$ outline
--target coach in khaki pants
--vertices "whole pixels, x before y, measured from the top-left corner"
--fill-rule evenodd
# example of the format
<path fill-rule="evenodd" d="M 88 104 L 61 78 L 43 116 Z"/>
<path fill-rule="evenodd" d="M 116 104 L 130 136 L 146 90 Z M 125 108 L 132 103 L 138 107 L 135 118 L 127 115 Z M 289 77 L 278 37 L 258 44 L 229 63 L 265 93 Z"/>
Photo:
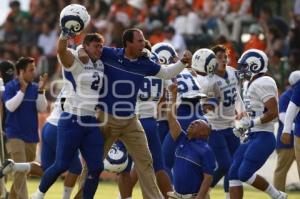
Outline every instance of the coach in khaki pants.
<path fill-rule="evenodd" d="M 122 37 L 123 48 L 115 48 L 103 47 L 100 58 L 104 66 L 104 85 L 99 97 L 100 109 L 99 119 L 105 124 L 103 129 L 105 140 L 105 156 L 113 142 L 118 138 L 124 143 L 136 166 L 139 179 L 144 199 L 160 199 L 161 197 L 157 184 L 152 164 L 152 160 L 144 130 L 137 118 L 134 114 L 138 91 L 143 82 L 145 76 L 155 76 L 164 79 L 170 79 L 174 77 L 184 69 L 186 65 L 190 65 L 192 56 L 191 52 L 185 52 L 181 60 L 167 67 L 161 66 L 150 60 L 150 55 L 149 51 L 145 51 L 146 44 L 144 36 L 141 30 L 133 28 L 125 30 Z M 79 59 L 84 57 L 84 54 L 79 53 Z M 96 86 L 100 83 L 96 81 Z"/>
<path fill-rule="evenodd" d="M 16 64 L 18 78 L 12 80 L 5 85 L 5 90 L 3 95 L 6 111 L 5 132 L 7 136 L 8 140 L 6 147 L 14 162 L 29 162 L 35 160 L 36 144 L 39 140 L 38 135 L 38 111 L 41 112 L 46 111 L 47 107 L 47 101 L 44 94 L 44 89 L 47 78 L 46 76 L 40 77 L 39 85 L 33 82 L 35 75 L 35 66 L 34 59 L 29 57 L 21 57 Z M 16 172 L 14 175 L 14 179 L 9 198 L 14 199 L 28 199 L 28 194 L 26 182 L 26 173 Z"/>
<path fill-rule="evenodd" d="M 142 126 L 136 116 L 126 119 L 116 118 L 109 114 L 99 110 L 99 120 L 104 122 L 103 131 L 104 136 L 105 140 L 104 150 L 104 154 L 106 154 L 115 140 L 119 139 L 123 142 L 132 158 L 135 165 L 138 174 L 143 196 L 144 199 L 157 199 L 161 198 L 158 187 L 156 181 L 154 170 L 152 164 L 152 159 L 147 142 L 146 136 Z"/>

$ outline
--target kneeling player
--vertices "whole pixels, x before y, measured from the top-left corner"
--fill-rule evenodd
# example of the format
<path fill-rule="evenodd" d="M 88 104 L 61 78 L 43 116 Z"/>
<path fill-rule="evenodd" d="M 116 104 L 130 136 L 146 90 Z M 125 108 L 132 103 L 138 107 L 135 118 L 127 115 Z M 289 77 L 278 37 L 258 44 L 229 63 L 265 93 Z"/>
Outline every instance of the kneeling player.
<path fill-rule="evenodd" d="M 176 146 L 175 157 L 173 169 L 173 174 L 174 192 L 169 192 L 168 194 L 171 199 L 184 198 L 199 198 L 203 199 L 207 197 L 208 191 L 212 181 L 215 167 L 215 158 L 213 152 L 206 141 L 210 132 L 210 127 L 206 121 L 201 119 L 191 122 L 186 131 L 183 131 L 175 115 L 176 106 L 177 84 L 173 84 L 168 88 L 171 92 L 171 103 L 169 103 L 168 116 L 168 120 L 170 128 L 171 137 L 175 140 Z"/>

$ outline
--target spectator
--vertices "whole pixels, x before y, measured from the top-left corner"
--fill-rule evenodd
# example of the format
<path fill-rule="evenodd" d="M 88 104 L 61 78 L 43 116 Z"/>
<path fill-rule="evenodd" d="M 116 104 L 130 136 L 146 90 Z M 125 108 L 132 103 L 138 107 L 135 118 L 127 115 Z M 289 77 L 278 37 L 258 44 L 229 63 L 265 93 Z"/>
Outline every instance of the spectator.
<path fill-rule="evenodd" d="M 56 43 L 58 36 L 57 38 L 57 33 L 53 26 L 48 23 L 45 21 L 42 26 L 42 32 L 39 36 L 38 41 L 38 46 L 42 48 L 45 55 L 50 56 L 55 56 L 56 52 Z"/>
<path fill-rule="evenodd" d="M 270 65 L 268 73 L 271 77 L 273 77 L 275 81 L 280 92 L 278 93 L 280 93 L 285 90 L 285 89 L 287 82 L 288 74 L 284 67 L 284 64 L 286 60 L 286 56 L 285 58 L 280 51 L 275 51 L 270 57 Z"/>
<path fill-rule="evenodd" d="M 35 160 L 36 144 L 39 140 L 38 135 L 38 111 L 41 112 L 46 111 L 47 103 L 44 93 L 44 89 L 47 77 L 45 76 L 40 77 L 39 85 L 33 82 L 35 75 L 35 66 L 34 59 L 29 57 L 21 57 L 16 64 L 18 78 L 12 80 L 6 84 L 4 93 L 3 94 L 7 117 L 5 123 L 5 132 L 8 139 L 8 142 L 6 146 L 9 154 L 10 154 L 12 159 L 16 162 L 29 162 Z M 21 172 L 16 172 L 14 175 L 14 179 L 10 194 L 10 198 L 20 199 L 19 198 L 27 199 L 28 195 L 26 183 L 26 174 Z"/>
<path fill-rule="evenodd" d="M 150 40 L 151 45 L 153 45 L 157 43 L 162 42 L 164 39 L 165 38 L 162 29 L 163 31 L 163 24 L 158 20 L 154 20 L 151 24 L 152 28 L 151 26 L 151 33 L 149 37 L 149 42 Z"/>
<path fill-rule="evenodd" d="M 176 6 L 177 4 L 178 13 L 174 20 L 173 26 L 178 34 L 181 34 L 185 36 L 192 36 L 197 35 L 202 33 L 201 24 L 202 22 L 200 17 L 194 12 L 189 4 L 184 0 L 178 0 Z"/>
<path fill-rule="evenodd" d="M 15 43 L 20 42 L 21 35 L 19 30 L 17 28 L 16 22 L 14 18 L 9 17 L 6 21 L 3 28 L 3 41 L 5 41 L 7 43 Z"/>
<path fill-rule="evenodd" d="M 282 18 L 277 16 L 273 16 L 273 13 L 271 8 L 265 5 L 263 5 L 259 13 L 259 21 L 264 30 L 265 33 L 269 26 L 274 27 L 274 26 L 279 30 L 282 35 L 287 35 L 289 30 L 289 28 L 287 24 Z"/>
<path fill-rule="evenodd" d="M 261 27 L 257 24 L 252 24 L 249 29 L 249 31 L 251 35 L 250 40 L 245 44 L 244 48 L 244 52 L 252 48 L 258 49 L 264 51 L 266 48 L 266 42 L 264 40 L 260 39 L 260 35 L 262 32 L 262 31 Z"/>
<path fill-rule="evenodd" d="M 242 23 L 252 21 L 253 19 L 250 7 L 251 7 L 251 0 L 231 0 L 229 1 L 230 5 L 230 8 L 231 12 L 227 14 L 225 18 L 218 21 L 218 25 L 220 29 L 225 36 L 229 38 L 233 41 L 239 43 L 240 41 L 240 36 L 242 28 Z M 230 31 L 225 29 L 227 28 L 228 30 L 228 25 L 232 25 L 232 30 L 231 34 L 228 35 L 224 34 L 229 32 Z M 221 23 L 226 23 L 224 24 Z"/>
<path fill-rule="evenodd" d="M 22 10 L 21 10 L 20 6 L 21 6 L 20 2 L 17 0 L 14 0 L 10 1 L 9 5 L 11 9 L 9 15 L 8 13 L 8 18 L 13 18 L 15 21 L 17 26 L 20 26 L 23 22 L 23 20 L 25 20 L 30 16 L 29 13 Z"/>
<path fill-rule="evenodd" d="M 186 43 L 182 35 L 178 34 L 176 34 L 175 30 L 172 26 L 168 26 L 164 28 L 164 34 L 165 38 L 164 42 L 170 43 L 175 49 L 179 56 L 182 56 L 184 52 L 187 48 Z"/>

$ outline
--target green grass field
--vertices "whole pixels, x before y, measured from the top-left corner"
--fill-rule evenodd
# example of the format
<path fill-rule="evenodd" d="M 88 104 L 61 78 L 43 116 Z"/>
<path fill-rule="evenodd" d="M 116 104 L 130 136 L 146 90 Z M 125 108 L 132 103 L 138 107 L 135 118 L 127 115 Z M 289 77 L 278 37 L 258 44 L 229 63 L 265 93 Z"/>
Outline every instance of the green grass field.
<path fill-rule="evenodd" d="M 118 190 L 117 185 L 115 182 L 100 182 L 97 193 L 96 194 L 95 199 L 117 199 L 118 194 Z M 48 192 L 46 196 L 46 199 L 59 199 L 62 197 L 63 185 L 62 180 L 58 180 L 51 188 Z M 268 195 L 259 191 L 252 189 L 247 188 L 245 191 L 244 196 L 245 199 L 269 199 Z M 225 197 L 223 191 L 221 187 L 220 187 L 213 189 L 210 195 L 211 195 L 211 199 L 225 199 Z M 37 188 L 38 187 L 39 179 L 29 179 L 28 182 L 28 186 L 29 192 L 30 194 L 34 192 Z M 133 199 L 142 199 L 140 188 L 137 185 L 134 190 Z M 289 192 L 289 199 L 300 199 L 300 192 Z M 11 181 L 9 181 L 7 187 L 8 188 L 10 187 L 11 183 Z M 73 191 L 73 195 L 76 191 L 76 187 Z"/>

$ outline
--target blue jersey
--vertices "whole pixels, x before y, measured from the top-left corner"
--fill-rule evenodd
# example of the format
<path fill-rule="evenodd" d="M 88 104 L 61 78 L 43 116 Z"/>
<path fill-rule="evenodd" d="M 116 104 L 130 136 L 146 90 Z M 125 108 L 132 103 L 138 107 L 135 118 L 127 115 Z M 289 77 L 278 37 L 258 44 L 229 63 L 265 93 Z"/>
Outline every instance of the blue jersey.
<path fill-rule="evenodd" d="M 215 161 L 214 153 L 205 141 L 197 139 L 197 140 L 193 139 L 189 140 L 185 133 L 181 133 L 181 135 L 177 138 L 176 142 L 175 161 L 173 169 L 173 179 L 174 183 L 175 191 L 181 194 L 189 194 L 198 193 L 203 180 L 203 173 L 213 175 L 214 170 L 216 166 Z"/>
<path fill-rule="evenodd" d="M 38 96 L 38 85 L 35 83 L 29 83 L 26 89 L 25 94 L 23 100 L 19 106 L 14 112 L 10 112 L 10 111 L 6 109 L 5 131 L 8 138 L 16 138 L 21 139 L 26 142 L 39 142 L 38 133 L 38 114 L 36 101 Z M 20 89 L 20 84 L 18 79 L 14 79 L 6 84 L 4 93 L 3 94 L 3 99 L 5 103 L 9 100 L 15 96 Z"/>
<path fill-rule="evenodd" d="M 285 113 L 287 109 L 289 103 L 292 95 L 292 89 L 289 89 L 282 93 L 279 99 L 279 113 Z M 283 144 L 280 139 L 282 134 L 283 128 L 283 124 L 281 120 L 279 120 L 279 124 L 277 134 L 277 140 L 276 147 L 277 149 L 282 148 L 292 148 L 293 146 L 293 141 L 289 144 Z M 293 131 L 290 133 L 293 134 Z M 299 113 L 298 116 L 296 117 L 299 117 Z M 293 136 L 292 137 L 293 139 Z"/>
<path fill-rule="evenodd" d="M 160 66 L 152 61 L 147 57 L 141 57 L 135 60 L 130 60 L 124 57 L 125 48 L 112 48 L 104 47 L 102 53 L 101 59 L 104 65 L 104 71 L 105 79 L 104 86 L 100 94 L 100 108 L 104 111 L 116 116 L 125 117 L 134 115 L 138 91 L 143 83 L 145 76 L 153 76 L 157 74 L 160 70 Z"/>

